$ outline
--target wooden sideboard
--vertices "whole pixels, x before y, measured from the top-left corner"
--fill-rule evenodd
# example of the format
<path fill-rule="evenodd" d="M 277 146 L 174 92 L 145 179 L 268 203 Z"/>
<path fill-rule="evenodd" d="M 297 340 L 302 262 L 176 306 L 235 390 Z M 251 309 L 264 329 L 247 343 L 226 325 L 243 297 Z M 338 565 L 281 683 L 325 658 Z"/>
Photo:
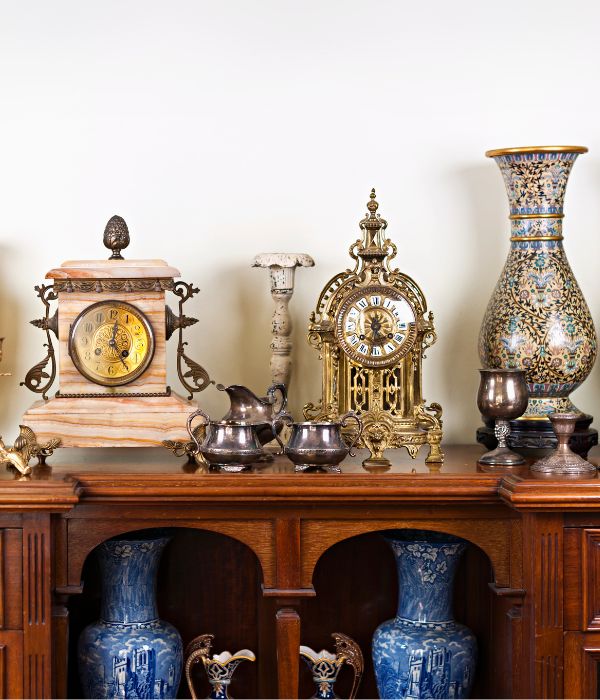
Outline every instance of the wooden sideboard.
<path fill-rule="evenodd" d="M 76 643 L 80 630 L 98 616 L 100 591 L 95 558 L 88 556 L 99 543 L 112 536 L 149 528 L 168 528 L 173 536 L 161 563 L 158 591 L 160 614 L 179 628 L 185 643 L 200 633 L 214 633 L 216 651 L 253 648 L 258 662 L 241 666 L 231 689 L 236 697 L 309 697 L 312 693 L 310 672 L 299 664 L 298 645 L 332 648 L 331 632 L 345 632 L 361 644 L 367 665 L 359 696 L 374 697 L 376 692 L 370 655 L 370 638 L 377 625 L 395 614 L 397 587 L 393 555 L 378 533 L 393 528 L 419 528 L 455 534 L 472 542 L 456 576 L 455 617 L 472 628 L 478 638 L 480 653 L 473 697 L 598 697 L 600 657 L 600 480 L 569 482 L 532 479 L 527 468 L 503 473 L 478 471 L 479 446 L 446 447 L 446 463 L 436 471 L 402 453 L 393 454 L 394 467 L 383 473 L 367 473 L 358 460 L 345 462 L 341 473 L 295 473 L 283 458 L 244 474 L 201 473 L 165 451 L 140 449 L 107 451 L 59 450 L 48 467 L 37 467 L 31 479 L 20 479 L 7 470 L 0 478 L 0 692 L 3 697 L 77 697 L 81 695 L 76 666 Z M 342 676 L 336 690 L 344 698 L 349 679 Z M 183 683 L 179 696 L 189 697 Z"/>

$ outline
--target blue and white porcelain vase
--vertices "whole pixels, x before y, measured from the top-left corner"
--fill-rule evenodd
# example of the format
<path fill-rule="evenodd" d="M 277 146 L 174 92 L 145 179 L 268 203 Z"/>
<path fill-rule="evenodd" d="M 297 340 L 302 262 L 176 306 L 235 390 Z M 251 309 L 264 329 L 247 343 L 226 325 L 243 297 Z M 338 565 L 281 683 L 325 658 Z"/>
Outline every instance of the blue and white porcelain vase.
<path fill-rule="evenodd" d="M 469 696 L 476 664 L 477 642 L 470 630 L 453 619 L 452 604 L 453 582 L 457 564 L 467 545 L 464 541 L 450 535 L 424 531 L 407 530 L 395 532 L 387 538 L 396 558 L 399 581 L 398 609 L 396 617 L 381 624 L 374 633 L 372 651 L 379 698 L 465 698 Z"/>
<path fill-rule="evenodd" d="M 183 654 L 181 637 L 172 625 L 158 618 L 156 599 L 156 577 L 161 554 L 168 541 L 169 537 L 115 539 L 104 542 L 97 549 L 102 575 L 101 619 L 86 627 L 79 638 L 78 654 L 80 676 L 85 698 L 176 698 L 180 679 Z"/>

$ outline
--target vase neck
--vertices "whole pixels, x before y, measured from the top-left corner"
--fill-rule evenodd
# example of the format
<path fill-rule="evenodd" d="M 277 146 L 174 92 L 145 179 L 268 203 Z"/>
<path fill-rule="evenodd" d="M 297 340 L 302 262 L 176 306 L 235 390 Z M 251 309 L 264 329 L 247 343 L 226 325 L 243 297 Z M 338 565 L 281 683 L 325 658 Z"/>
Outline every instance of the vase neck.
<path fill-rule="evenodd" d="M 142 623 L 157 619 L 158 615 L 156 603 L 156 577 L 161 554 L 170 538 L 164 537 L 144 540 L 113 540 L 103 543 L 98 549 L 102 575 L 103 592 L 102 596 L 101 619 L 106 622 L 117 623 Z"/>
<path fill-rule="evenodd" d="M 445 622 L 453 620 L 452 598 L 454 577 L 457 564 L 466 545 L 462 542 L 410 541 L 390 539 L 390 543 L 396 557 L 399 585 L 399 591 L 397 617 L 418 622 Z"/>
<path fill-rule="evenodd" d="M 511 226 L 511 240 L 529 239 L 542 240 L 561 240 L 564 197 L 569 174 L 578 153 L 570 152 L 544 152 L 540 153 L 513 153 L 493 157 L 501 171 L 509 198 Z"/>

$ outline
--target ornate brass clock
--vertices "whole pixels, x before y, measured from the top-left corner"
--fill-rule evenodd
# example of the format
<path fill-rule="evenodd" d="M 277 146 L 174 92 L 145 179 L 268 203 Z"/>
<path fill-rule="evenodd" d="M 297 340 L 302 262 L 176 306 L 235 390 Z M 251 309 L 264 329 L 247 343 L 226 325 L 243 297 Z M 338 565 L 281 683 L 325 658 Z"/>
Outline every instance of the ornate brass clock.
<path fill-rule="evenodd" d="M 68 261 L 46 274 L 52 282 L 35 287 L 45 309 L 45 316 L 31 323 L 45 332 L 46 356 L 28 371 L 22 384 L 43 397 L 24 413 L 22 422 L 33 429 L 41 441 L 60 435 L 63 447 L 146 446 L 159 445 L 165 440 L 187 440 L 186 419 L 196 406 L 192 396 L 213 383 L 204 369 L 186 355 L 182 330 L 198 320 L 183 314 L 183 304 L 200 290 L 190 284 L 175 280 L 180 272 L 161 260 L 124 260 L 121 251 L 130 243 L 126 221 L 115 215 L 109 220 L 104 233 L 104 243 L 112 252 L 110 259 Z M 186 400 L 167 385 L 167 341 L 178 330 L 177 369 L 180 380 L 189 393 Z M 178 297 L 178 313 L 173 312 L 166 303 L 167 291 Z M 58 374 L 60 388 L 52 398 L 47 395 Z M 57 309 L 50 313 L 55 301 Z"/>
<path fill-rule="evenodd" d="M 317 404 L 308 403 L 304 410 L 306 419 L 335 419 L 350 410 L 356 411 L 364 422 L 364 431 L 359 446 L 370 449 L 370 457 L 363 462 L 365 467 L 387 467 L 391 463 L 382 455 L 386 448 L 405 447 L 414 459 L 422 445 L 429 444 L 428 464 L 443 462 L 441 405 L 434 403 L 427 407 L 422 397 L 422 361 L 426 351 L 436 340 L 432 312 L 428 313 L 425 297 L 415 281 L 389 265 L 397 252 L 396 246 L 383 235 L 388 223 L 377 214 L 378 206 L 372 189 L 367 216 L 359 223 L 363 236 L 350 247 L 350 255 L 355 262 L 354 269 L 340 273 L 329 281 L 322 292 L 310 320 L 309 343 L 319 351 L 323 361 L 322 398 Z"/>
<path fill-rule="evenodd" d="M 68 341 L 69 353 L 74 364 L 80 373 L 89 380 L 103 386 L 121 386 L 130 383 L 145 371 L 153 358 L 154 350 L 154 336 L 150 322 L 143 312 L 132 304 L 120 301 L 111 300 L 98 302 L 89 306 L 80 313 L 71 326 Z"/>

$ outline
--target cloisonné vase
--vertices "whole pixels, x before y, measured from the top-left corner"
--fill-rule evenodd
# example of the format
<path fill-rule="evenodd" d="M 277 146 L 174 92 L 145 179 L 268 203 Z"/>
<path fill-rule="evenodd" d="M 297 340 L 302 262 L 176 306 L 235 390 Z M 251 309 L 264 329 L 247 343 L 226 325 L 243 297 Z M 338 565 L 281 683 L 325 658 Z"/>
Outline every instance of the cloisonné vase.
<path fill-rule="evenodd" d="M 169 537 L 114 539 L 105 542 L 96 548 L 102 575 L 101 619 L 86 627 L 79 638 L 78 651 L 79 670 L 84 698 L 176 698 L 180 679 L 183 653 L 181 636 L 172 625 L 158 618 L 156 599 L 156 577 L 161 554 Z"/>
<path fill-rule="evenodd" d="M 399 597 L 396 617 L 381 624 L 374 633 L 372 651 L 379 698 L 465 698 L 469 696 L 476 664 L 477 642 L 470 630 L 453 619 L 452 604 L 453 583 L 456 567 L 466 546 L 464 541 L 454 536 L 425 531 L 405 530 L 395 532 L 386 538 L 392 548 L 396 559 L 399 583 Z"/>
<path fill-rule="evenodd" d="M 568 396 L 588 377 L 596 358 L 597 338 L 590 312 L 568 262 L 563 247 L 563 203 L 567 181 L 572 167 L 578 155 L 587 151 L 586 147 L 558 146 L 496 150 L 485 153 L 496 161 L 504 178 L 510 206 L 511 234 L 509 255 L 487 308 L 479 336 L 479 353 L 483 368 L 516 368 L 525 370 L 530 396 L 528 407 L 521 420 L 540 420 L 552 413 L 579 413 Z"/>

